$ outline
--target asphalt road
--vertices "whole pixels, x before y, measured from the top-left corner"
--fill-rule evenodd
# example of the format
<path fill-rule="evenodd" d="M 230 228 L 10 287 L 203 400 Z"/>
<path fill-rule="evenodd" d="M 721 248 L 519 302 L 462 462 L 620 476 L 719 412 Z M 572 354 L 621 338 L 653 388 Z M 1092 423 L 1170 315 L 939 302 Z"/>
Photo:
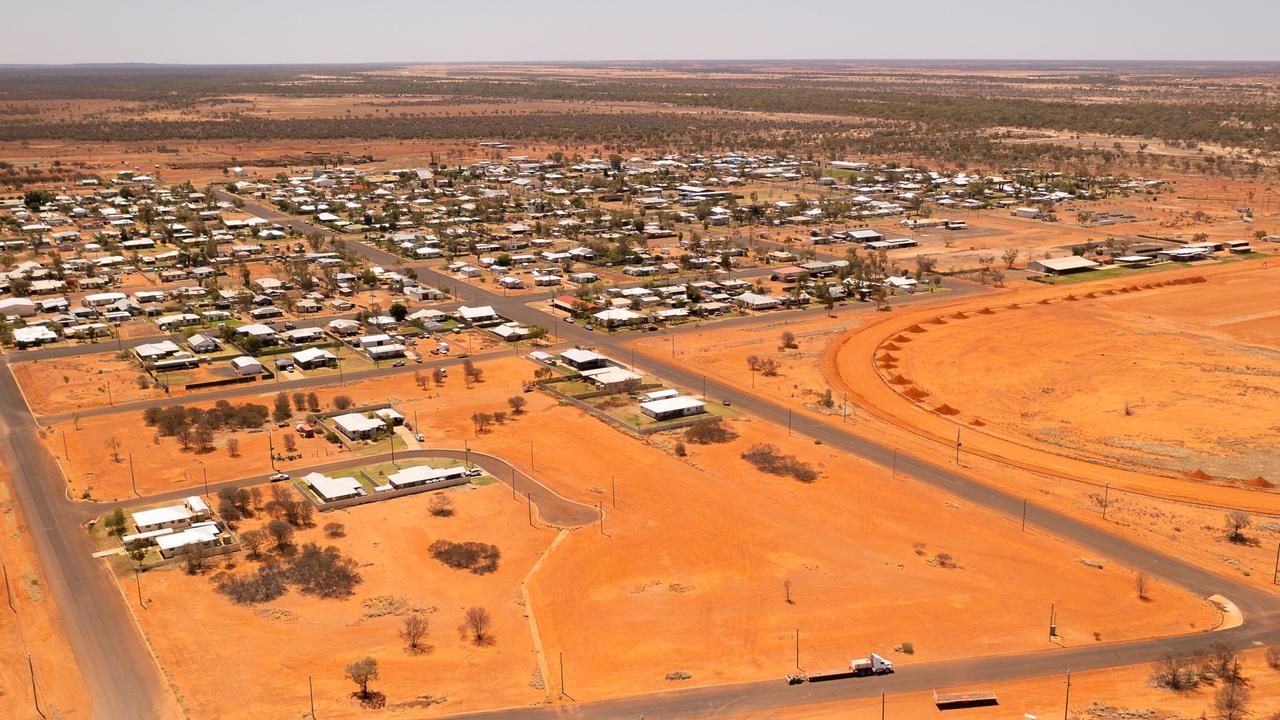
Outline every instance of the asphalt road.
<path fill-rule="evenodd" d="M 89 541 L 79 525 L 86 508 L 65 499 L 62 473 L 36 437 L 36 427 L 6 363 L 0 361 L 0 419 L 4 420 L 0 452 L 14 476 L 14 487 L 65 620 L 72 645 L 94 700 L 94 718 L 148 718 L 161 716 L 167 700 L 167 688 L 135 627 L 113 579 L 103 565 L 91 559 Z M 988 683 L 1061 672 L 1149 662 L 1167 650 L 1200 648 L 1212 639 L 1202 633 L 1187 636 L 913 665 L 904 662 L 896 675 L 789 687 L 779 680 L 698 688 L 587 703 L 498 710 L 470 716 L 498 718 L 535 718 L 702 717 L 874 695 Z M 1280 618 L 1276 595 L 1226 576 L 1220 576 L 1043 507 L 1030 506 L 1027 516 L 1029 532 L 1045 532 L 1203 595 L 1221 594 L 1235 602 L 1245 616 L 1244 625 L 1211 636 L 1243 646 L 1253 642 L 1280 643 Z M 888 467 L 894 451 L 836 425 L 818 422 L 741 389 L 705 379 L 696 369 L 660 358 L 642 358 L 640 366 L 665 380 L 692 389 L 706 384 L 708 397 L 731 401 L 736 407 L 799 434 Z M 1022 514 L 1023 499 L 970 480 L 947 465 L 947 458 L 922 459 L 899 453 L 895 463 L 904 473 L 1006 517 L 1011 523 Z M 526 305 L 531 295 L 504 296 L 471 286 L 475 301 L 491 305 L 503 316 L 526 323 L 547 324 L 548 315 Z M 564 323 L 556 330 L 566 341 L 592 345 L 621 359 L 631 353 L 625 342 L 638 336 L 611 336 Z M 387 252 L 348 239 L 353 252 L 385 266 L 415 269 L 424 281 L 448 287 L 456 282 L 419 263 L 409 263 Z M 245 209 L 298 231 L 332 233 L 249 202 Z M 725 323 L 774 322 L 785 315 L 777 313 Z M 863 312 L 868 306 L 847 306 L 839 312 Z"/>
<path fill-rule="evenodd" d="M 600 517 L 597 508 L 564 498 L 544 484 L 498 457 L 475 451 L 438 448 L 413 449 L 394 453 L 396 461 L 436 458 L 451 458 L 477 465 L 499 481 L 513 489 L 521 502 L 527 497 L 532 501 L 539 517 L 545 524 L 560 528 L 573 528 L 596 522 Z M 185 488 L 128 500 L 105 503 L 82 504 L 82 513 L 85 519 L 119 508 L 127 510 L 172 501 L 179 501 L 193 494 L 205 494 L 203 485 Z M 331 473 L 362 466 L 393 461 L 391 452 L 369 455 L 349 456 L 337 461 L 300 468 L 293 468 L 289 471 L 293 477 L 300 477 L 312 472 Z M 211 498 L 224 488 L 246 487 L 271 482 L 268 474 L 208 484 L 207 494 Z"/>
<path fill-rule="evenodd" d="M 62 617 L 72 649 L 92 700 L 92 717 L 110 719 L 167 717 L 172 704 L 169 692 L 108 567 L 91 557 L 93 550 L 87 535 L 79 526 L 80 510 L 65 497 L 65 482 L 62 472 L 36 435 L 34 423 L 6 361 L 0 360 L 0 454 L 9 470 L 15 494 Z M 37 653 L 33 659 L 39 673 L 42 660 Z"/>

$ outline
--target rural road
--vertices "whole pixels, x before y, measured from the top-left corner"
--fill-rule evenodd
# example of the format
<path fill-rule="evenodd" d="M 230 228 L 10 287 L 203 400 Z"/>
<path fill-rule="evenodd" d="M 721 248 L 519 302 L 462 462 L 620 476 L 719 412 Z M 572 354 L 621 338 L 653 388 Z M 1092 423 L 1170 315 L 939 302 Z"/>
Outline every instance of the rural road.
<path fill-rule="evenodd" d="M 11 470 L 16 496 L 25 515 L 93 700 L 93 718 L 165 718 L 174 711 L 167 687 L 106 567 L 91 559 L 91 547 L 80 525 L 87 507 L 67 500 L 62 473 L 36 436 L 37 428 L 6 362 L 0 360 L 0 418 L 3 422 L 0 454 Z M 1209 640 L 1202 634 L 1112 644 L 901 666 L 898 675 L 791 687 L 777 681 L 706 687 L 578 704 L 505 709 L 468 716 L 498 718 L 610 718 L 627 717 L 666 718 L 706 716 L 859 697 L 980 683 L 1152 661 L 1166 650 L 1200 648 Z M 1031 507 L 1027 525 L 1205 596 L 1220 594 L 1232 600 L 1244 614 L 1245 624 L 1213 635 L 1239 645 L 1280 642 L 1280 622 L 1275 594 L 1228 577 L 1220 576 L 1046 508 Z M 793 432 L 888 467 L 894 451 L 837 426 L 789 413 L 788 408 L 735 387 L 705 379 L 695 368 L 645 355 L 638 364 L 649 372 L 688 389 L 706 385 L 708 396 L 733 402 L 740 410 L 782 426 L 790 420 Z M 899 453 L 896 466 L 908 475 L 1011 519 L 1022 514 L 1023 499 L 973 481 L 945 466 Z M 538 296 L 502 296 L 477 287 L 468 287 L 476 301 L 492 305 L 501 315 L 524 323 L 545 325 L 558 320 L 525 304 Z M 422 281 L 449 288 L 458 282 L 426 267 L 355 241 L 345 241 L 354 252 L 386 267 L 414 267 Z M 556 330 L 566 341 L 594 346 L 619 358 L 628 356 L 627 337 L 590 332 L 566 323 Z M 292 229 L 335 237 L 334 233 L 248 201 L 245 209 Z M 586 519 L 586 512 L 548 497 L 548 505 L 537 504 L 544 519 Z M 804 317 L 814 312 L 801 310 L 724 321 L 719 328 Z M 501 479 L 511 468 L 495 458 L 478 462 Z M 872 311 L 867 305 L 840 307 L 838 314 Z M 953 293 L 978 292 L 970 285 L 952 283 Z M 377 462 L 380 456 L 365 456 L 351 463 Z M 534 481 L 517 473 L 518 485 Z M 101 347 L 73 346 L 92 353 Z"/>

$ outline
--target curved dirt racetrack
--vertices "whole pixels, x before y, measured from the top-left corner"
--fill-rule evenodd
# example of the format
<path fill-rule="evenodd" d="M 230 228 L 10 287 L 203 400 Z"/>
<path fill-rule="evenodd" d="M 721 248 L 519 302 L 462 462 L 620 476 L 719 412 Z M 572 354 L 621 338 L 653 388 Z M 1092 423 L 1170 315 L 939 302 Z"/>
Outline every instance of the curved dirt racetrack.
<path fill-rule="evenodd" d="M 1046 475 L 1112 487 L 1141 495 L 1273 515 L 1280 513 L 1280 495 L 1237 487 L 1209 485 L 1186 478 L 1114 467 L 1066 453 L 1061 447 L 995 435 L 958 417 L 936 412 L 932 402 L 917 403 L 901 393 L 915 386 L 911 378 L 898 378 L 893 369 L 878 369 L 875 359 L 890 351 L 883 346 L 909 344 L 912 337 L 949 322 L 963 322 L 956 314 L 1019 312 L 1010 305 L 1062 302 L 1088 294 L 1137 287 L 1139 293 L 1160 292 L 1160 284 L 1200 275 L 1211 282 L 1216 278 L 1257 270 L 1252 262 L 1225 266 L 1199 267 L 1063 287 L 1051 286 L 1011 290 L 1005 294 L 885 314 L 884 318 L 838 337 L 824 352 L 821 364 L 823 375 L 837 392 L 847 392 L 849 399 L 870 414 L 902 430 L 953 449 L 959 430 L 963 452 Z M 1028 348 L 1028 358 L 1036 350 Z"/>

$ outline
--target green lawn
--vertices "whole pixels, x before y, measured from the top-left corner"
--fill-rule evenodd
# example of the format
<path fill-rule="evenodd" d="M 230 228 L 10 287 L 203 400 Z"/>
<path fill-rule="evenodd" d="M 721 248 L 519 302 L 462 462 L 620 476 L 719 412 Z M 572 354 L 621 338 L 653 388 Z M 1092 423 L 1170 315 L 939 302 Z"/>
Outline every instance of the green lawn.
<path fill-rule="evenodd" d="M 1142 276 L 1161 272 L 1233 262 L 1254 257 L 1270 257 L 1259 253 L 1250 253 L 1245 255 L 1227 256 L 1204 262 L 1193 263 L 1175 262 L 1165 262 L 1145 267 L 1113 267 L 1058 276 L 1037 276 L 1028 278 L 1033 281 L 1055 286 L 1070 285 L 1086 282 L 1132 276 L 1136 281 Z"/>

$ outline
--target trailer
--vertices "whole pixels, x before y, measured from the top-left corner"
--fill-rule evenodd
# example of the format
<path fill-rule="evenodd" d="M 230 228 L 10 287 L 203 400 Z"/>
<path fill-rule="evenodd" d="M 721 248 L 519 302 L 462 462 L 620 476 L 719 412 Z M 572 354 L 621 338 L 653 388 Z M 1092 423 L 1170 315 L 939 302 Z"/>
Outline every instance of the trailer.
<path fill-rule="evenodd" d="M 892 662 L 875 653 L 871 653 L 866 657 L 854 659 L 846 666 L 825 670 L 806 673 L 802 675 L 794 674 L 786 676 L 787 683 L 793 685 L 808 682 L 818 682 L 870 675 L 880 675 L 895 672 Z"/>
<path fill-rule="evenodd" d="M 999 704 L 998 699 L 994 691 L 947 691 L 939 692 L 936 688 L 933 692 L 933 699 L 936 707 L 940 710 L 994 706 Z"/>

